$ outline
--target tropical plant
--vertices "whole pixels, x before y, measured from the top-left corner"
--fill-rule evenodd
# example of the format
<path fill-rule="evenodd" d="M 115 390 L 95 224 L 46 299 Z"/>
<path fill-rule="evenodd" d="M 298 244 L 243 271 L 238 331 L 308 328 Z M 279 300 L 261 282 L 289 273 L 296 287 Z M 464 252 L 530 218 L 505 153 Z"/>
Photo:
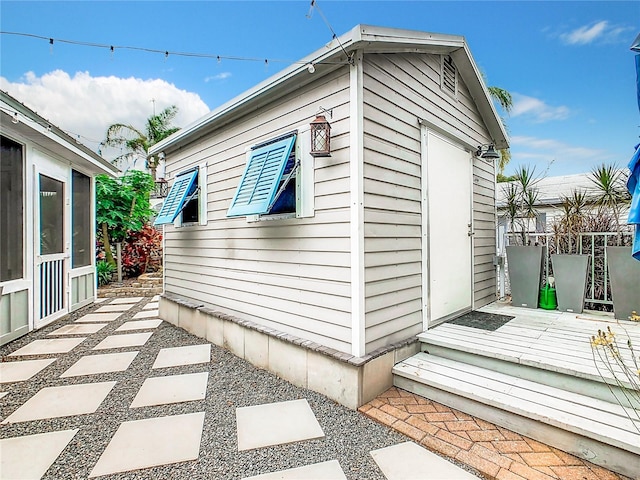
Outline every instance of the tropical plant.
<path fill-rule="evenodd" d="M 112 147 L 122 148 L 125 150 L 122 154 L 115 158 L 112 162 L 117 165 L 131 156 L 145 157 L 146 165 L 150 172 L 154 183 L 156 179 L 156 173 L 160 160 L 158 155 L 148 156 L 149 148 L 180 129 L 170 125 L 178 112 L 178 108 L 174 105 L 166 108 L 159 113 L 151 115 L 146 121 L 145 129 L 139 129 L 130 124 L 118 123 L 112 125 L 108 127 L 105 140 L 104 145 Z"/>
<path fill-rule="evenodd" d="M 563 196 L 561 206 L 562 214 L 552 227 L 555 239 L 554 243 L 558 248 L 556 253 L 578 253 L 579 249 L 579 237 L 580 233 L 585 232 L 589 217 L 588 204 L 588 199 L 585 191 L 574 189 L 569 196 Z"/>
<path fill-rule="evenodd" d="M 506 213 L 510 226 L 511 233 L 519 233 L 523 245 L 529 245 L 530 241 L 528 235 L 530 228 L 530 221 L 537 216 L 537 206 L 539 195 L 539 191 L 536 185 L 541 178 L 535 175 L 535 167 L 522 166 L 518 168 L 513 181 L 503 184 L 503 189 L 505 194 L 506 206 Z"/>
<path fill-rule="evenodd" d="M 604 163 L 592 169 L 590 175 L 590 179 L 594 188 L 595 203 L 598 209 L 597 215 L 605 215 L 609 212 L 613 215 L 618 236 L 618 244 L 620 244 L 622 228 L 621 229 L 620 218 L 623 208 L 630 203 L 631 197 L 626 188 L 627 177 L 624 171 L 613 164 L 606 164 Z"/>
<path fill-rule="evenodd" d="M 149 201 L 150 193 L 154 185 L 151 175 L 137 170 L 131 170 L 121 177 L 113 178 L 106 175 L 97 175 L 96 180 L 96 219 L 98 226 L 98 236 L 104 246 L 106 262 L 115 265 L 111 247 L 111 243 L 123 241 L 129 230 L 136 231 L 140 230 L 153 214 Z"/>
<path fill-rule="evenodd" d="M 512 95 L 507 90 L 494 86 L 490 86 L 488 89 L 490 96 L 499 103 L 503 110 L 508 114 L 510 113 L 513 107 L 513 102 Z M 511 154 L 509 149 L 499 149 L 500 157 L 497 164 L 498 170 L 498 174 L 502 175 L 506 166 L 511 161 Z M 502 121 L 506 129 L 506 121 L 502 117 Z"/>
<path fill-rule="evenodd" d="M 122 267 L 124 275 L 129 278 L 138 276 L 145 273 L 155 271 L 160 268 L 162 261 L 162 234 L 150 225 L 146 225 L 138 231 L 129 231 L 122 250 Z"/>
<path fill-rule="evenodd" d="M 114 265 L 104 260 L 101 260 L 96 263 L 96 272 L 98 280 L 98 285 L 101 286 L 105 285 L 111 282 L 112 276 L 116 269 Z"/>

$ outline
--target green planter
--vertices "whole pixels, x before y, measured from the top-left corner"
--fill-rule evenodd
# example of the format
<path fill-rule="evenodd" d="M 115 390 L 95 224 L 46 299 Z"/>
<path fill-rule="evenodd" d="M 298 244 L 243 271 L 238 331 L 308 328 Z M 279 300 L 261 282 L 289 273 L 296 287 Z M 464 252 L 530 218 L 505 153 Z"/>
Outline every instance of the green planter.
<path fill-rule="evenodd" d="M 553 268 L 558 304 L 558 310 L 567 312 L 580 313 L 583 311 L 587 280 L 587 273 L 590 261 L 590 255 L 556 254 L 552 254 L 551 259 Z"/>
<path fill-rule="evenodd" d="M 538 308 L 538 300 L 541 283 L 542 264 L 543 254 L 543 246 L 507 246 L 506 249 L 512 300 L 512 305 L 517 307 Z"/>
<path fill-rule="evenodd" d="M 614 307 L 614 314 L 616 319 L 623 320 L 628 320 L 633 311 L 640 312 L 640 261 L 635 260 L 631 255 L 631 247 L 607 247 L 606 251 L 611 291 Z"/>

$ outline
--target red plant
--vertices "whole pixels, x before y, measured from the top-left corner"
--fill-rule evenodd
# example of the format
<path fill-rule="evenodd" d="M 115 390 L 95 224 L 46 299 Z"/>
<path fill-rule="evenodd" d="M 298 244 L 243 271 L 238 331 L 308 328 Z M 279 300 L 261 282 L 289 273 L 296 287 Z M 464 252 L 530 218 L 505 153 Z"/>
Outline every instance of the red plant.
<path fill-rule="evenodd" d="M 122 265 L 123 275 L 127 278 L 133 278 L 145 273 L 158 270 L 162 263 L 162 234 L 150 225 L 145 225 L 140 231 L 129 231 L 123 244 L 122 253 Z"/>

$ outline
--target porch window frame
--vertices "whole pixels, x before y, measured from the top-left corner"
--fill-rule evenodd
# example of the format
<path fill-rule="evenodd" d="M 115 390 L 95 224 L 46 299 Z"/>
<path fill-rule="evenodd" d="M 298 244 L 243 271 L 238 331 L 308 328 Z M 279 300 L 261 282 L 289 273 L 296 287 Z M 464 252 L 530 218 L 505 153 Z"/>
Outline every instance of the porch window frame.
<path fill-rule="evenodd" d="M 6 284 L 9 282 L 13 282 L 25 280 L 27 276 L 27 272 L 26 238 L 27 196 L 27 176 L 26 153 L 26 146 L 25 144 L 3 133 L 1 136 L 3 140 L 9 141 L 19 146 L 20 150 L 21 180 L 20 178 L 21 188 L 21 225 L 19 239 L 20 237 L 20 252 L 21 258 L 19 275 L 5 278 L 1 278 L 2 272 L 0 270 L 0 284 Z M 5 294 L 9 293 L 5 287 Z M 12 253 L 8 251 L 5 253 Z"/>

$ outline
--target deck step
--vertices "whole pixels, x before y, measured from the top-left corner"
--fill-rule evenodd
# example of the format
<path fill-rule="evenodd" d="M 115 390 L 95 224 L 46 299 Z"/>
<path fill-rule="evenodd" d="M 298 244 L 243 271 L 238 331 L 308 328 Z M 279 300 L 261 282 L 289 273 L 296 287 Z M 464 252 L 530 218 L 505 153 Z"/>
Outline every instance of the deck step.
<path fill-rule="evenodd" d="M 640 477 L 640 421 L 632 421 L 638 414 L 631 409 L 625 409 L 619 405 L 580 394 L 450 359 L 424 353 L 414 355 L 393 367 L 395 385 L 399 387 L 556 447 L 607 468 L 634 478 Z"/>

